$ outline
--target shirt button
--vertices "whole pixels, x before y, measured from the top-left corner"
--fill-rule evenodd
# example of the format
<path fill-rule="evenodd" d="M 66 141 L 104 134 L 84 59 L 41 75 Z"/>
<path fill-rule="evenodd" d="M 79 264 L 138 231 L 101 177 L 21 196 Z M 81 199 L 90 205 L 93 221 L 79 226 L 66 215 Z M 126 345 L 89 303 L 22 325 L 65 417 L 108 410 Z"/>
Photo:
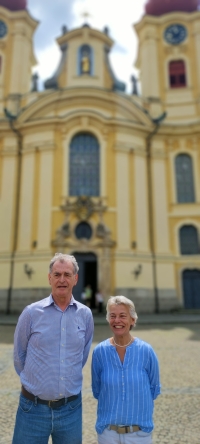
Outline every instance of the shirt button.
<path fill-rule="evenodd" d="M 61 360 L 62 363 L 65 361 Z"/>
<path fill-rule="evenodd" d="M 64 394 L 60 393 L 60 397 L 61 396 Z"/>
<path fill-rule="evenodd" d="M 62 328 L 63 331 L 66 329 Z"/>
<path fill-rule="evenodd" d="M 63 380 L 63 377 L 61 377 L 61 380 Z"/>

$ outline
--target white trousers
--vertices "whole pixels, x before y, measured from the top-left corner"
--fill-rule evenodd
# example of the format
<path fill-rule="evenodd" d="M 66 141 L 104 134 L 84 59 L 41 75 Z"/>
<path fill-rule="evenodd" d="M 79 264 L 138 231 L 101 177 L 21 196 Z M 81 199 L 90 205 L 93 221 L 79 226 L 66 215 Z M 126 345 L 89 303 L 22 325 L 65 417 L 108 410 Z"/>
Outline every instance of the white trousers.
<path fill-rule="evenodd" d="M 153 444 L 152 437 L 152 433 L 146 433 L 141 430 L 137 432 L 130 433 L 124 434 L 118 434 L 116 431 L 110 430 L 107 427 L 103 432 L 102 434 L 98 434 L 98 444 Z"/>

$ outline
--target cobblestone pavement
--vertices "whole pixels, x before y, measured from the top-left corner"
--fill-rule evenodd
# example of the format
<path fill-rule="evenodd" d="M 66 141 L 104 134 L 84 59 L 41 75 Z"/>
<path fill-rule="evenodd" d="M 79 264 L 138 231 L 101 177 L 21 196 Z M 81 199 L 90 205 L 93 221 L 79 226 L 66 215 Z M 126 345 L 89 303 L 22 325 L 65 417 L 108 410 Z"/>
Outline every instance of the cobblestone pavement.
<path fill-rule="evenodd" d="M 200 444 L 200 434 L 199 430 L 200 420 L 200 325 L 196 324 L 176 325 L 138 326 L 133 334 L 145 340 L 153 346 L 159 358 L 161 371 L 162 389 L 162 394 L 155 403 L 155 421 L 154 444 Z M 0 397 L 1 401 L 0 420 L 0 444 L 11 444 L 11 441 L 20 386 L 18 378 L 14 371 L 12 361 L 12 342 L 14 326 L 0 326 Z M 96 402 L 92 397 L 90 385 L 90 373 L 91 353 L 84 370 L 83 405 L 83 444 L 96 444 L 97 442 L 94 428 L 96 412 Z M 109 329 L 106 325 L 95 326 L 95 335 L 93 345 L 110 336 Z"/>

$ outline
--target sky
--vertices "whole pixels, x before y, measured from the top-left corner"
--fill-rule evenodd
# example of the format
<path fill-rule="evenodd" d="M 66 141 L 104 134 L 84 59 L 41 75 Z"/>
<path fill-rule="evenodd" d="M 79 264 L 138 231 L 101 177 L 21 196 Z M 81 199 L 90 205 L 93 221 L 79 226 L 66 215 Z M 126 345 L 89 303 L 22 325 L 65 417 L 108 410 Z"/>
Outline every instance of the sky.
<path fill-rule="evenodd" d="M 40 78 L 40 88 L 42 87 L 43 81 L 51 76 L 57 68 L 60 58 L 60 51 L 55 39 L 62 35 L 62 26 L 65 25 L 70 30 L 82 26 L 86 20 L 83 13 L 88 13 L 87 23 L 92 27 L 102 31 L 106 25 L 109 29 L 109 36 L 115 41 L 110 56 L 111 64 L 118 79 L 125 82 L 127 87 L 125 91 L 130 92 L 131 86 L 130 78 L 132 74 L 137 74 L 134 64 L 137 54 L 137 37 L 132 25 L 140 20 L 144 12 L 144 6 L 148 0 L 27 0 L 28 9 L 32 17 L 40 22 L 34 36 L 34 49 L 38 65 L 34 67 L 33 71 L 38 73 Z"/>

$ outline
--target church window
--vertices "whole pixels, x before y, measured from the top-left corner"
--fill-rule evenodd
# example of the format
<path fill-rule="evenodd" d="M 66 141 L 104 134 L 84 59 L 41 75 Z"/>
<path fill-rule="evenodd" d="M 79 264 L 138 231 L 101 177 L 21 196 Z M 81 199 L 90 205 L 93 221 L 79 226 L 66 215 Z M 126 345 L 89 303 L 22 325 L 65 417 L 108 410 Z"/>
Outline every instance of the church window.
<path fill-rule="evenodd" d="M 186 71 L 185 62 L 182 60 L 178 60 L 176 61 L 171 61 L 169 64 L 169 79 L 170 87 L 173 88 L 180 88 L 185 87 L 187 86 L 186 75 Z"/>
<path fill-rule="evenodd" d="M 198 238 L 198 233 L 196 228 L 192 225 L 186 225 L 181 227 L 179 234 L 180 242 L 180 251 L 182 255 L 195 255 L 200 253 L 199 243 Z"/>
<path fill-rule="evenodd" d="M 88 45 L 83 45 L 79 48 L 78 61 L 78 74 L 81 75 L 93 75 L 93 53 L 92 48 Z"/>
<path fill-rule="evenodd" d="M 99 144 L 97 139 L 92 134 L 86 133 L 78 133 L 72 140 L 70 146 L 70 162 L 69 185 L 69 192 L 70 196 L 99 196 L 99 172 L 100 168 L 99 161 Z"/>
<path fill-rule="evenodd" d="M 191 203 L 195 201 L 194 184 L 193 175 L 193 171 L 192 158 L 188 154 L 184 154 L 182 153 L 177 156 L 175 160 L 176 180 L 177 195 L 177 199 L 178 203 Z"/>

